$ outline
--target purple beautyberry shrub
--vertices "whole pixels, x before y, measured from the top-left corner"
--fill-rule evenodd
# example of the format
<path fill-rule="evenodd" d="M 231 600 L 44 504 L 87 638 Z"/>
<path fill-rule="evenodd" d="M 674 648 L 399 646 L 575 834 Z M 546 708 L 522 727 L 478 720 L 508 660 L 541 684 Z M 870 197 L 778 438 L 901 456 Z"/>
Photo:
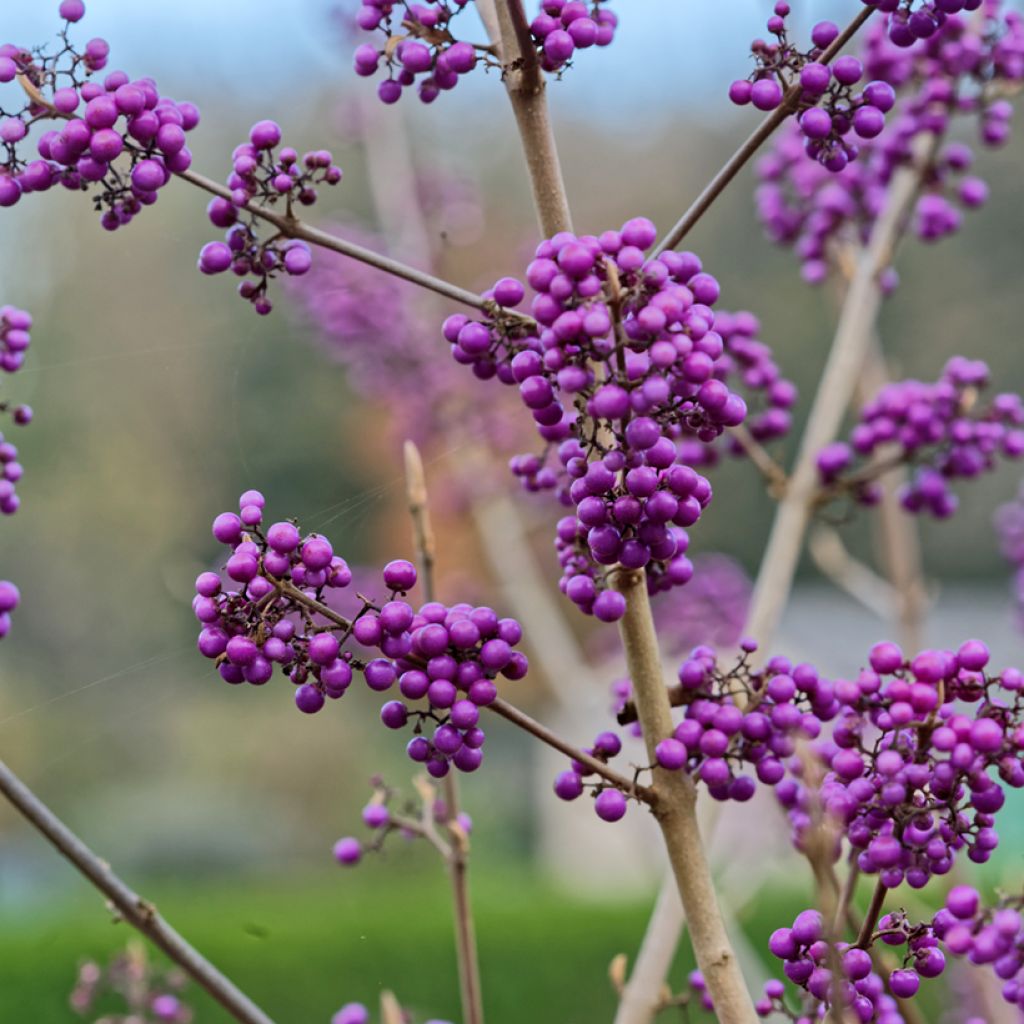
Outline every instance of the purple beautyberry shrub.
<path fill-rule="evenodd" d="M 763 669 L 755 669 L 748 658 L 757 645 L 744 639 L 737 663 L 727 670 L 718 666 L 714 649 L 700 645 L 681 663 L 673 696 L 678 721 L 672 734 L 656 746 L 656 764 L 665 770 L 685 772 L 706 788 L 712 799 L 745 802 L 753 796 L 759 782 L 773 787 L 786 777 L 784 761 L 795 753 L 798 741 L 819 737 L 823 723 L 831 720 L 839 709 L 830 684 L 809 664 L 794 665 L 787 658 L 773 657 Z M 574 800 L 588 790 L 596 794 L 595 811 L 605 820 L 618 820 L 626 811 L 624 795 L 600 780 L 588 782 L 591 772 L 588 766 L 575 762 L 555 779 L 555 794 L 565 800 Z M 617 732 L 601 732 L 586 753 L 607 762 L 622 752 L 623 744 Z M 636 716 L 624 712 L 632 692 L 627 679 L 612 687 L 620 724 L 630 724 Z"/>
<path fill-rule="evenodd" d="M 811 28 L 811 48 L 802 51 L 789 39 L 786 20 L 791 10 L 790 4 L 779 1 L 766 25 L 775 42 L 755 39 L 750 48 L 757 66 L 748 78 L 733 82 L 729 89 L 729 98 L 737 105 L 751 104 L 761 111 L 771 111 L 780 106 L 789 88 L 799 89 L 795 118 L 805 142 L 805 153 L 829 172 L 841 172 L 859 153 L 859 140 L 877 137 L 885 126 L 885 114 L 892 106 L 892 91 L 884 82 L 872 81 L 862 84 L 866 70 L 859 59 L 850 55 L 835 56 L 828 64 L 821 59 L 840 33 L 838 26 L 828 21 L 819 22 Z"/>

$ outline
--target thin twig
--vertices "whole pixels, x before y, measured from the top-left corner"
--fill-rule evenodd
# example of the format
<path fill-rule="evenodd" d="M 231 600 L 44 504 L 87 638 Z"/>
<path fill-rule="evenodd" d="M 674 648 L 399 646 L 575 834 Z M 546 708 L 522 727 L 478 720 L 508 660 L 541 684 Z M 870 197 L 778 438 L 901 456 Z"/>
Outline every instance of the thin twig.
<path fill-rule="evenodd" d="M 655 255 L 677 246 L 762 145 L 774 132 L 798 107 L 802 92 L 801 86 L 797 83 L 788 88 L 780 105 L 763 119 L 761 123 L 724 165 L 659 244 L 655 251 Z M 827 64 L 848 42 L 873 12 L 874 8 L 866 7 L 848 25 L 818 59 Z"/>
<path fill-rule="evenodd" d="M 478 954 L 468 876 L 468 838 L 458 822 L 460 799 L 456 771 L 450 771 L 443 780 L 444 806 L 444 823 L 453 837 L 446 859 L 452 887 L 457 961 L 464 1024 L 482 1024 L 484 1020 Z M 407 497 L 424 596 L 428 602 L 435 600 L 434 570 L 436 558 L 435 540 L 429 514 L 428 496 L 422 457 L 414 442 L 407 440 L 404 446 Z"/>
<path fill-rule="evenodd" d="M 0 761 L 0 791 L 29 822 L 108 899 L 123 919 L 146 936 L 214 998 L 241 1024 L 273 1024 L 273 1020 L 182 937 L 158 912 L 155 906 L 132 890 L 17 777 L 4 762 Z"/>
<path fill-rule="evenodd" d="M 727 428 L 727 432 L 740 446 L 765 479 L 773 496 L 781 497 L 785 490 L 787 479 L 785 470 L 760 442 L 756 440 L 744 423 L 737 426 Z"/>

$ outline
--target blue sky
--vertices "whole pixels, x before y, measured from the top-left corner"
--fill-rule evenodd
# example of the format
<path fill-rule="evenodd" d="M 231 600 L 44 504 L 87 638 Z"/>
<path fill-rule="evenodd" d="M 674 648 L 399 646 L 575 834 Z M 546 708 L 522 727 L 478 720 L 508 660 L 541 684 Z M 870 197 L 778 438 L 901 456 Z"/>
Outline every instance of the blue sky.
<path fill-rule="evenodd" d="M 167 90 L 184 97 L 193 83 L 193 94 L 209 95 L 212 87 L 244 93 L 249 100 L 279 95 L 311 80 L 347 80 L 352 47 L 340 38 L 330 19 L 331 0 L 183 0 L 160 4 L 141 4 L 134 0 L 87 0 L 87 16 L 76 28 L 76 36 L 84 40 L 98 34 L 112 43 L 112 67 L 156 77 Z M 619 35 L 610 50 L 584 52 L 556 95 L 556 103 L 582 107 L 592 104 L 596 94 L 608 111 L 624 114 L 670 102 L 672 107 L 721 98 L 723 86 L 746 71 L 748 41 L 762 33 L 772 0 L 622 0 L 610 4 L 620 17 Z M 0 26 L 1 39 L 30 44 L 48 39 L 57 27 L 56 0 L 4 0 Z M 842 23 L 860 8 L 859 0 L 796 0 L 793 19 L 797 25 L 827 17 Z M 478 75 L 457 90 L 464 101 L 492 83 Z M 530 12 L 537 6 L 536 0 L 527 0 Z M 608 80 L 609 65 L 617 78 Z"/>

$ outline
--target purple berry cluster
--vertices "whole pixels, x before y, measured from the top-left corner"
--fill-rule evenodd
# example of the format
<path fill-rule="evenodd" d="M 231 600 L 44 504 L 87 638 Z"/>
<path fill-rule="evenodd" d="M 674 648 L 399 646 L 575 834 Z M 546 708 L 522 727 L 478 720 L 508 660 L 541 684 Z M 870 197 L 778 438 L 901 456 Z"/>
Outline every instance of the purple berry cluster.
<path fill-rule="evenodd" d="M 995 469 L 998 457 L 1016 459 L 1024 455 L 1024 401 L 1014 393 L 996 394 L 988 405 L 978 407 L 979 392 L 989 383 L 990 371 L 985 363 L 956 356 L 947 363 L 939 380 L 931 384 L 912 379 L 888 384 L 862 410 L 848 442 L 833 442 L 818 454 L 818 468 L 821 479 L 828 489 L 850 492 L 857 501 L 872 505 L 878 498 L 877 485 L 871 482 L 876 470 L 907 462 L 916 470 L 900 496 L 902 506 L 910 513 L 927 513 L 941 519 L 954 515 L 958 502 L 948 485 L 951 480 L 972 479 Z M 870 461 L 857 465 L 858 458 Z"/>
<path fill-rule="evenodd" d="M 673 703 L 684 708 L 672 735 L 658 742 L 655 753 L 657 766 L 669 771 L 683 771 L 704 784 L 714 800 L 746 802 L 754 795 L 758 781 L 774 787 L 786 778 L 785 760 L 795 753 L 798 740 L 818 738 L 823 723 L 835 716 L 839 707 L 829 683 L 809 664 L 794 665 L 786 658 L 773 657 L 763 669 L 753 669 L 747 656 L 757 648 L 751 640 L 741 642 L 742 655 L 730 670 L 719 669 L 714 649 L 705 645 L 695 648 L 681 664 Z M 589 785 L 596 795 L 595 810 L 602 819 L 615 822 L 625 814 L 627 804 L 625 795 L 600 781 Z M 555 793 L 564 800 L 575 800 L 588 788 L 589 767 L 576 762 L 555 780 Z M 586 753 L 607 762 L 623 750 L 617 733 L 602 732 Z M 623 711 L 630 696 L 630 682 L 620 680 L 613 688 L 616 714 Z M 625 724 L 630 719 L 619 713 L 619 721 Z"/>
<path fill-rule="evenodd" d="M 896 103 L 885 130 L 875 138 L 860 141 L 860 157 L 836 175 L 803 158 L 806 136 L 794 125 L 781 133 L 772 151 L 758 162 L 757 214 L 771 241 L 793 248 L 801 261 L 804 280 L 817 285 L 827 278 L 831 266 L 842 263 L 844 249 L 850 241 L 865 243 L 884 204 L 893 174 L 913 161 L 917 139 L 930 140 L 934 148 L 912 221 L 913 232 L 924 242 L 938 241 L 959 229 L 965 211 L 975 210 L 986 202 L 989 189 L 983 180 L 968 173 L 974 158 L 970 147 L 960 140 L 938 145 L 956 119 L 972 115 L 979 119 L 981 142 L 987 146 L 999 146 L 1008 141 L 1012 106 L 1004 94 L 1024 79 L 1024 18 L 997 0 L 985 4 L 983 27 L 979 30 L 973 19 L 947 15 L 934 35 L 909 50 L 890 43 L 883 24 L 877 22 L 869 31 L 860 57 L 869 75 L 896 93 Z M 887 291 L 896 286 L 896 273 L 889 267 L 880 282 Z"/>
<path fill-rule="evenodd" d="M 301 156 L 291 147 L 278 147 L 283 136 L 277 122 L 265 120 L 256 123 L 249 132 L 249 141 L 236 147 L 232 155 L 233 169 L 227 181 L 232 198 L 215 197 L 207 207 L 208 218 L 217 227 L 227 229 L 226 241 L 208 242 L 200 251 L 197 268 L 204 274 L 218 274 L 229 270 L 237 276 L 245 278 L 238 286 L 239 295 L 250 302 L 257 313 L 265 316 L 273 306 L 267 295 L 268 281 L 282 272 L 290 276 L 300 276 L 308 272 L 312 264 L 311 248 L 299 239 L 281 239 L 279 234 L 269 239 L 260 238 L 258 218 L 251 211 L 256 208 L 271 208 L 282 201 L 289 216 L 295 203 L 305 206 L 315 203 L 319 184 L 336 185 L 342 180 L 342 170 L 334 164 L 331 152 L 324 150 L 306 152 Z"/>
<path fill-rule="evenodd" d="M 904 1018 L 895 999 L 911 998 L 917 993 L 921 978 L 935 978 L 945 969 L 945 958 L 938 948 L 938 942 L 926 927 L 902 928 L 903 915 L 888 915 L 880 921 L 881 941 L 890 946 L 907 946 L 907 962 L 914 966 L 890 971 L 885 978 L 877 972 L 870 953 L 862 946 L 828 941 L 822 916 L 817 910 L 805 910 L 797 915 L 791 927 L 777 929 L 769 939 L 769 951 L 783 962 L 783 971 L 791 983 L 804 992 L 812 1004 L 799 1019 L 808 1021 L 825 1017 L 828 1009 L 836 1004 L 853 1013 L 852 1019 L 867 1024 L 903 1024 Z M 756 1006 L 760 1015 L 769 1016 L 777 1010 L 787 1014 L 784 985 L 778 979 L 765 984 L 764 997 Z"/>
<path fill-rule="evenodd" d="M 518 456 L 510 466 L 528 490 L 555 489 L 561 502 L 576 510 L 557 527 L 556 548 L 563 571 L 560 587 L 581 610 L 604 621 L 616 621 L 625 610 L 622 596 L 608 588 L 609 567 L 645 568 L 652 593 L 686 583 L 692 574 L 685 529 L 696 522 L 711 499 L 711 484 L 680 458 L 679 442 L 689 438 L 708 444 L 746 419 L 747 403 L 715 373 L 727 351 L 712 309 L 720 288 L 693 253 L 664 252 L 654 258 L 644 255 L 657 238 L 654 225 L 643 217 L 596 237 L 561 233 L 541 244 L 525 275 L 533 290 L 532 321 L 512 312 L 527 295 L 522 282 L 503 277 L 487 295 L 496 304 L 493 317 L 481 323 L 459 313 L 445 320 L 443 332 L 457 362 L 470 366 L 477 377 L 516 386 L 545 444 L 544 454 Z M 731 354 L 724 365 L 735 369 L 737 361 Z"/>
<path fill-rule="evenodd" d="M 468 6 L 470 0 L 427 0 L 415 4 L 402 0 L 364 0 L 355 17 L 358 28 L 381 35 L 379 44 L 361 44 L 353 54 L 356 74 L 371 78 L 383 66 L 388 75 L 378 86 L 378 97 L 388 105 L 399 101 L 404 89 L 415 86 L 423 103 L 432 103 L 442 91 L 454 89 L 460 77 L 469 73 L 479 64 L 497 66 L 492 47 L 460 41 L 452 34 L 452 20 Z M 568 64 L 577 50 L 610 44 L 617 24 L 617 16 L 603 4 L 605 0 L 543 0 L 540 11 L 529 26 L 541 66 L 546 72 L 558 72 Z"/>
<path fill-rule="evenodd" d="M 526 656 L 515 649 L 523 633 L 515 619 L 501 618 L 490 608 L 428 602 L 416 610 L 401 597 L 416 586 L 416 567 L 400 559 L 386 564 L 381 577 L 390 599 L 380 604 L 357 594 L 357 612 L 348 619 L 325 603 L 326 594 L 350 586 L 353 573 L 324 536 L 302 534 L 294 522 L 282 521 L 263 527 L 264 497 L 255 490 L 241 495 L 239 513 L 225 512 L 213 522 L 214 539 L 232 548 L 224 567 L 229 584 L 213 571 L 199 575 L 192 609 L 202 625 L 197 647 L 204 656 L 216 661 L 221 678 L 230 683 L 261 685 L 269 681 L 277 664 L 295 686 L 295 702 L 300 711 L 312 715 L 345 693 L 357 669 L 371 690 L 384 694 L 396 685 L 403 699 L 388 700 L 381 709 L 382 723 L 392 730 L 412 725 L 415 735 L 406 748 L 409 757 L 436 779 L 445 776 L 452 765 L 462 771 L 474 771 L 482 764 L 485 735 L 479 724 L 480 710 L 497 699 L 496 677 L 521 680 L 529 670 Z M 368 660 L 358 654 L 359 647 L 380 653 Z"/>
<path fill-rule="evenodd" d="M 885 128 L 885 115 L 894 105 L 895 93 L 886 81 L 871 81 L 864 85 L 865 67 L 859 59 L 851 55 L 838 56 L 829 63 L 822 62 L 825 51 L 840 35 L 839 27 L 830 21 L 818 22 L 811 30 L 812 49 L 802 52 L 788 38 L 786 19 L 790 12 L 790 3 L 779 1 L 766 25 L 775 42 L 756 39 L 751 48 L 757 67 L 749 78 L 732 82 L 728 96 L 737 105 L 752 104 L 761 111 L 772 111 L 781 104 L 788 88 L 800 86 L 797 119 L 806 154 L 829 172 L 839 172 L 858 156 L 861 141 L 876 138 Z"/>
<path fill-rule="evenodd" d="M 744 311 L 733 313 L 722 311 L 715 314 L 714 330 L 722 337 L 723 353 L 715 360 L 714 379 L 729 385 L 741 384 L 750 406 L 744 424 L 753 439 L 763 444 L 782 439 L 789 433 L 792 425 L 791 410 L 799 397 L 796 386 L 784 376 L 775 361 L 772 349 L 760 339 L 760 322 L 754 314 Z M 730 456 L 741 457 L 745 455 L 745 448 L 736 438 L 727 435 L 718 442 L 707 443 L 695 438 L 682 438 L 679 443 L 680 458 L 688 465 L 710 468 L 718 463 L 723 440 Z"/>
<path fill-rule="evenodd" d="M 959 885 L 950 890 L 945 905 L 936 915 L 932 923 L 932 932 L 953 955 L 966 958 L 972 965 L 989 967 L 1003 983 L 1001 990 L 1002 998 L 1011 1005 L 1024 1010 L 1024 921 L 1021 914 L 1024 903 L 1022 897 L 1002 898 L 993 906 L 983 908 L 979 892 L 969 885 Z"/>
<path fill-rule="evenodd" d="M 8 305 L 0 306 L 0 371 L 13 374 L 21 368 L 30 343 L 31 315 L 27 312 Z M 18 459 L 18 448 L 0 433 L 0 514 L 7 515 L 15 514 L 21 504 L 16 491 L 16 486 L 23 474 L 23 468 Z M 0 401 L 0 412 L 9 412 L 13 423 L 19 426 L 27 425 L 33 418 L 32 408 L 23 404 L 13 405 L 6 401 Z"/>
<path fill-rule="evenodd" d="M 914 889 L 924 887 L 932 876 L 947 874 L 962 851 L 976 864 L 987 861 L 998 842 L 993 816 L 1005 803 L 1004 786 L 1024 787 L 1024 764 L 1020 758 L 1024 739 L 1024 676 L 1012 667 L 997 675 L 986 672 L 990 656 L 985 644 L 971 639 L 956 651 L 926 650 L 908 660 L 894 643 L 880 643 L 871 649 L 868 666 L 854 679 L 836 681 L 830 688 L 839 707 L 831 737 L 813 744 L 813 762 L 824 773 L 820 784 L 805 777 L 809 763 L 793 757 L 787 764 L 788 777 L 776 786 L 776 795 L 788 812 L 798 847 L 803 844 L 819 806 L 839 828 L 834 854 L 838 858 L 845 838 L 862 873 L 876 876 L 890 890 L 905 881 Z"/>
<path fill-rule="evenodd" d="M 191 165 L 192 155 L 186 144 L 186 134 L 199 123 L 199 111 L 190 103 L 178 103 L 160 94 L 152 78 L 131 79 L 124 71 L 112 71 L 100 82 L 90 77 L 107 66 L 109 47 L 103 39 L 91 39 L 80 52 L 69 40 L 69 26 L 84 16 L 84 5 L 77 0 L 61 3 L 60 13 L 66 22 L 55 54 L 5 44 L 0 47 L 0 83 L 11 83 L 23 99 L 20 104 L 0 110 L 0 206 L 13 206 L 25 193 L 45 191 L 58 184 L 75 191 L 92 189 L 102 227 L 112 231 L 130 222 L 146 205 L 151 205 L 173 173 L 184 171 Z M 18 151 L 33 123 L 48 118 L 65 121 L 63 127 L 43 132 L 37 143 L 39 158 L 26 160 Z"/>
<path fill-rule="evenodd" d="M 182 996 L 189 979 L 180 969 L 161 970 L 148 961 L 141 947 L 130 946 L 127 950 L 116 955 L 105 965 L 90 960 L 81 965 L 68 1001 L 71 1009 L 79 1016 L 94 1016 L 97 1024 L 191 1024 L 194 1013 Z M 113 1015 L 102 1011 L 110 1006 L 112 998 L 123 1005 L 123 1014 Z"/>

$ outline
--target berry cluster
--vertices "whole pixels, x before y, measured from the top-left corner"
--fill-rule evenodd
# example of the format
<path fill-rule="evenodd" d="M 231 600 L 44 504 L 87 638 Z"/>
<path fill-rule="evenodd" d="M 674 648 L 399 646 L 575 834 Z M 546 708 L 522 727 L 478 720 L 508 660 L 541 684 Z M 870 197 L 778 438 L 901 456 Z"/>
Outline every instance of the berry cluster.
<path fill-rule="evenodd" d="M 912 223 L 915 234 L 926 243 L 938 240 L 959 229 L 963 211 L 976 209 L 985 203 L 989 190 L 982 179 L 968 175 L 974 155 L 963 141 L 937 145 L 957 116 L 979 116 L 981 141 L 988 146 L 1000 146 L 1008 139 L 1012 105 L 1001 93 L 1024 80 L 1024 18 L 996 0 L 986 3 L 982 28 L 971 19 L 947 15 L 931 38 L 906 51 L 889 42 L 884 24 L 876 23 L 868 32 L 861 57 L 868 74 L 895 92 L 897 99 L 888 127 L 877 138 L 861 141 L 859 158 L 836 175 L 803 158 L 805 137 L 795 125 L 782 132 L 772 151 L 758 162 L 759 187 L 756 198 L 759 217 L 771 241 L 794 248 L 801 261 L 804 280 L 815 284 L 826 280 L 831 265 L 841 264 L 850 241 L 865 243 L 886 200 L 888 187 L 895 173 L 915 160 L 918 139 L 925 139 L 933 149 Z M 882 286 L 889 291 L 897 282 L 891 267 L 882 275 Z"/>
<path fill-rule="evenodd" d="M 694 525 L 711 499 L 711 485 L 680 458 L 678 442 L 689 438 L 708 444 L 746 419 L 747 405 L 718 375 L 726 348 L 712 309 L 720 288 L 693 253 L 664 252 L 655 257 L 644 256 L 657 237 L 654 225 L 643 217 L 596 237 L 561 233 L 540 244 L 525 276 L 534 292 L 531 321 L 511 311 L 525 299 L 525 285 L 513 278 L 502 278 L 487 295 L 496 304 L 493 317 L 481 323 L 459 313 L 446 319 L 443 330 L 456 361 L 470 366 L 477 377 L 516 386 L 546 446 L 543 454 L 516 457 L 511 468 L 529 490 L 555 489 L 561 502 L 576 511 L 558 524 L 556 547 L 563 572 L 560 587 L 580 609 L 605 621 L 618 620 L 625 608 L 620 594 L 608 588 L 608 567 L 645 568 L 651 592 L 686 583 L 692 574 L 685 528 Z M 724 365 L 736 369 L 743 357 L 730 355 Z"/>
<path fill-rule="evenodd" d="M 789 814 L 798 847 L 804 843 L 820 807 L 838 827 L 834 856 L 840 857 L 842 837 L 855 853 L 860 871 L 878 876 L 882 884 L 891 889 L 905 881 L 913 888 L 922 888 L 932 876 L 948 873 L 961 850 L 975 863 L 985 863 L 998 843 L 993 817 L 1006 800 L 1003 786 L 1024 787 L 1024 697 L 1024 676 L 1013 668 L 996 675 L 985 674 L 990 652 L 982 642 L 971 640 L 952 651 L 927 650 L 908 660 L 894 643 L 881 643 L 870 649 L 869 666 L 855 679 L 835 681 L 831 689 L 840 708 L 831 737 L 813 745 L 811 762 L 793 758 L 786 764 L 790 775 L 776 786 L 776 795 Z M 821 784 L 807 776 L 812 766 L 820 766 Z"/>
<path fill-rule="evenodd" d="M 8 45 L 0 45 L 0 83 L 19 81 L 23 103 L 0 111 L 0 206 L 13 206 L 25 193 L 45 191 L 58 184 L 75 191 L 92 189 L 102 226 L 111 231 L 131 221 L 146 206 L 152 204 L 173 173 L 188 169 L 192 159 L 185 135 L 200 122 L 197 107 L 161 96 L 152 78 L 132 79 L 122 71 L 112 71 L 99 83 L 90 76 L 106 67 L 110 47 L 103 39 L 92 39 L 79 52 L 68 38 L 69 26 L 84 16 L 84 5 L 78 0 L 67 0 L 59 10 L 66 22 L 55 54 Z M 18 151 L 32 124 L 46 117 L 65 121 L 64 127 L 44 132 L 37 142 L 38 159 L 26 160 Z"/>
<path fill-rule="evenodd" d="M 30 344 L 31 314 L 9 305 L 0 306 L 0 370 L 9 373 L 16 373 L 21 367 Z M 10 515 L 16 512 L 20 505 L 20 500 L 16 492 L 16 485 L 23 475 L 23 468 L 17 460 L 18 448 L 0 433 L 0 514 Z M 25 404 L 13 405 L 5 401 L 0 401 L 0 412 L 10 412 L 14 425 L 26 425 L 31 422 L 33 414 L 31 408 Z"/>
<path fill-rule="evenodd" d="M 805 910 L 797 915 L 791 927 L 777 929 L 769 938 L 769 951 L 782 961 L 784 974 L 798 988 L 805 992 L 814 1005 L 803 1020 L 820 1019 L 834 1003 L 853 1011 L 853 1019 L 869 1024 L 902 1024 L 903 1019 L 895 998 L 910 998 L 917 993 L 921 977 L 935 978 L 945 969 L 945 959 L 928 928 L 903 929 L 904 915 L 888 915 L 879 922 L 882 941 L 891 946 L 908 945 L 907 958 L 915 967 L 892 970 L 885 979 L 874 969 L 872 958 L 867 949 L 846 943 L 828 941 L 821 913 L 815 910 Z M 764 997 L 756 1006 L 760 1015 L 768 1016 L 775 1011 L 786 1012 L 783 982 L 774 979 L 765 984 Z"/>
<path fill-rule="evenodd" d="M 364 0 L 355 17 L 359 29 L 382 34 L 381 45 L 361 44 L 353 54 L 356 74 L 371 78 L 383 66 L 389 76 L 378 85 L 378 96 L 385 104 L 397 103 L 405 89 L 418 83 L 417 91 L 422 103 L 434 102 L 440 92 L 454 89 L 460 77 L 469 73 L 482 61 L 486 66 L 496 66 L 493 47 L 458 41 L 451 31 L 452 20 L 468 6 L 469 0 L 425 0 L 419 3 L 408 3 L 403 0 Z M 618 21 L 614 13 L 602 5 L 605 0 L 543 0 L 540 12 L 529 27 L 543 70 L 556 73 L 568 64 L 576 50 L 610 44 Z"/>
<path fill-rule="evenodd" d="M 359 669 L 369 689 L 384 694 L 396 684 L 404 700 L 388 700 L 381 709 L 381 721 L 392 730 L 412 724 L 415 734 L 407 749 L 409 757 L 438 779 L 452 766 L 471 772 L 482 764 L 485 735 L 479 724 L 480 710 L 498 697 L 494 678 L 522 679 L 529 668 L 526 656 L 513 649 L 522 639 L 522 629 L 514 619 L 500 619 L 491 608 L 428 602 L 416 610 L 401 597 L 415 586 L 417 573 L 413 564 L 399 559 L 383 567 L 383 582 L 390 598 L 381 604 L 357 594 L 357 611 L 348 619 L 323 601 L 327 592 L 348 588 L 353 574 L 324 536 L 302 534 L 292 521 L 282 521 L 263 528 L 264 497 L 256 490 L 241 495 L 239 513 L 221 513 L 213 522 L 213 537 L 232 549 L 224 567 L 229 584 L 213 571 L 199 575 L 192 609 L 202 626 L 197 645 L 203 655 L 216 661 L 221 677 L 229 683 L 266 684 L 278 664 L 294 685 L 298 710 L 311 714 L 321 710 L 327 698 L 341 698 Z M 366 661 L 348 643 L 380 652 Z M 408 706 L 421 700 L 427 704 L 423 710 Z"/>
<path fill-rule="evenodd" d="M 673 703 L 685 709 L 672 735 L 658 742 L 655 753 L 657 765 L 669 771 L 684 771 L 706 786 L 713 799 L 745 802 L 754 795 L 757 781 L 773 786 L 785 780 L 785 760 L 794 754 L 798 739 L 819 737 L 822 723 L 834 717 L 839 708 L 831 687 L 812 666 L 775 656 L 760 670 L 752 668 L 747 656 L 757 648 L 751 640 L 741 641 L 742 656 L 728 672 L 718 667 L 714 649 L 699 645 L 681 664 Z M 596 794 L 595 810 L 602 819 L 615 822 L 625 814 L 626 796 L 599 781 L 591 786 Z M 573 800 L 585 791 L 589 768 L 575 761 L 570 769 L 557 776 L 555 793 L 564 800 Z M 605 762 L 619 754 L 623 746 L 616 732 L 602 732 L 586 752 Z M 629 681 L 619 681 L 614 687 L 615 711 L 620 713 L 631 695 Z"/>
<path fill-rule="evenodd" d="M 860 85 L 865 76 L 864 64 L 857 58 L 849 55 L 840 56 L 827 63 L 822 62 L 825 51 L 839 36 L 840 30 L 834 23 L 825 20 L 814 25 L 811 32 L 812 49 L 803 53 L 788 38 L 786 21 L 791 4 L 778 0 L 766 25 L 776 41 L 754 40 L 751 49 L 758 66 L 749 78 L 733 82 L 729 90 L 730 99 L 737 105 L 752 104 L 761 111 L 773 110 L 782 104 L 787 88 L 799 86 L 800 94 L 797 119 L 806 154 L 828 171 L 835 173 L 843 170 L 858 154 L 861 141 L 876 138 L 885 128 L 885 115 L 895 103 L 893 88 L 885 81 L 873 81 Z"/>
<path fill-rule="evenodd" d="M 104 966 L 92 960 L 82 964 L 69 998 L 70 1008 L 80 1016 L 98 1014 L 112 996 L 123 1005 L 123 1014 L 102 1013 L 96 1020 L 97 1024 L 192 1024 L 193 1012 L 181 995 L 188 982 L 186 975 L 180 969 L 160 970 L 149 962 L 141 945 L 131 944 L 127 950 L 115 956 Z"/>
<path fill-rule="evenodd" d="M 290 216 L 294 202 L 305 207 L 316 202 L 318 184 L 336 185 L 342 178 L 342 170 L 334 164 L 331 152 L 324 150 L 308 152 L 301 156 L 291 147 L 279 147 L 282 135 L 280 127 L 272 120 L 256 122 L 249 134 L 249 141 L 236 147 L 232 155 L 233 169 L 227 181 L 232 198 L 215 197 L 207 207 L 209 219 L 216 227 L 228 229 L 225 242 L 209 242 L 199 251 L 198 268 L 203 274 L 217 274 L 230 270 L 237 276 L 247 278 L 239 284 L 238 295 L 252 303 L 257 313 L 264 315 L 271 311 L 272 305 L 267 295 L 268 280 L 283 272 L 294 277 L 308 272 L 313 262 L 310 247 L 299 239 L 281 239 L 279 232 L 269 239 L 259 237 L 259 218 L 251 211 L 284 202 L 286 214 Z"/>
<path fill-rule="evenodd" d="M 11 623 L 10 613 L 16 609 L 20 600 L 20 592 L 15 584 L 6 580 L 0 580 L 0 639 L 4 638 L 10 631 Z"/>
<path fill-rule="evenodd" d="M 868 505 L 877 501 L 878 491 L 872 480 L 880 471 L 902 462 L 916 466 L 915 474 L 899 496 L 904 509 L 913 513 L 926 512 L 938 518 L 948 518 L 957 510 L 957 497 L 949 490 L 949 480 L 974 478 L 995 468 L 998 456 L 1014 459 L 1024 456 L 1024 403 L 1017 394 L 997 394 L 987 406 L 977 407 L 979 391 L 988 384 L 990 375 L 986 363 L 956 356 L 947 363 L 939 380 L 933 383 L 909 380 L 888 384 L 862 410 L 848 442 L 834 442 L 819 452 L 818 467 L 821 480 L 831 489 L 849 492 L 859 501 Z M 857 457 L 874 460 L 855 466 Z"/>
<path fill-rule="evenodd" d="M 978 890 L 966 885 L 959 885 L 950 890 L 944 908 L 937 913 L 932 923 L 933 932 L 953 955 L 966 957 L 973 965 L 990 967 L 1003 984 L 1001 991 L 1003 999 L 1011 1005 L 1024 1009 L 1024 921 L 1021 914 L 1024 902 L 1020 897 L 1002 899 L 993 907 L 982 907 Z"/>

